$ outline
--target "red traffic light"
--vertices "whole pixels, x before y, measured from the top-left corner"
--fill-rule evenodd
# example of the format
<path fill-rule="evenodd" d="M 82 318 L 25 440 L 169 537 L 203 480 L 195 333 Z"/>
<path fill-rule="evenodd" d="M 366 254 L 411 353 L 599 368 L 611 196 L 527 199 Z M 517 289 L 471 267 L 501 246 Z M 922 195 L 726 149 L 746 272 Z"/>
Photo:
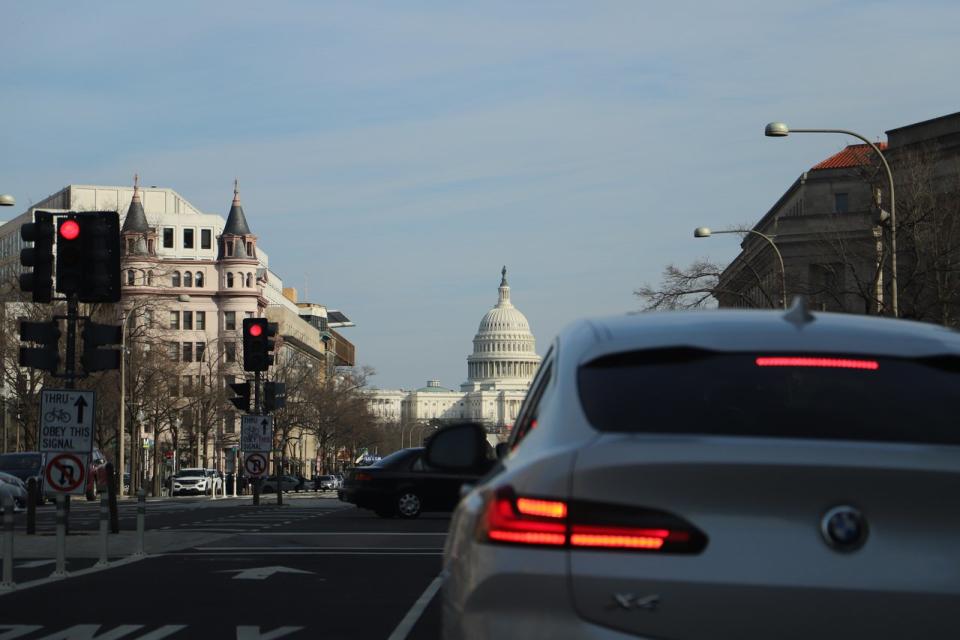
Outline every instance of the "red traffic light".
<path fill-rule="evenodd" d="M 69 241 L 75 240 L 80 235 L 80 224 L 75 220 L 69 219 L 60 224 L 59 231 L 60 235 L 65 239 Z"/>
<path fill-rule="evenodd" d="M 249 335 L 254 336 L 252 337 L 257 337 L 261 335 L 263 331 L 262 325 L 258 324 L 252 324 L 249 328 Z"/>

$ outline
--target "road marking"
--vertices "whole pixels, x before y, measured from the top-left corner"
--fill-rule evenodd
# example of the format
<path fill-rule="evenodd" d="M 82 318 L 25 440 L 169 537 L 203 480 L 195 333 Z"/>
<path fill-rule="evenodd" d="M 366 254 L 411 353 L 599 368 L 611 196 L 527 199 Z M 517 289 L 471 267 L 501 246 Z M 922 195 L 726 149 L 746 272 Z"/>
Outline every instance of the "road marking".
<path fill-rule="evenodd" d="M 441 586 L 444 578 L 444 574 L 440 573 L 428 586 L 404 617 L 388 638 L 388 640 L 405 640 L 414 626 Z"/>
<path fill-rule="evenodd" d="M 315 572 L 280 566 L 273 566 L 269 567 L 263 567 L 244 569 L 219 570 L 217 573 L 235 573 L 232 579 L 251 580 L 264 580 L 278 573 L 297 574 L 306 574 L 313 575 Z M 323 577 L 318 580 L 325 580 Z"/>
<path fill-rule="evenodd" d="M 86 569 L 70 572 L 66 577 L 52 576 L 23 583 L 17 584 L 16 589 L 12 589 L 4 591 L 0 591 L 0 597 L 7 594 L 21 592 L 28 589 L 75 577 L 91 574 L 129 564 L 153 557 L 159 557 L 165 554 L 158 554 L 154 555 L 130 556 L 122 559 L 109 562 L 104 565 L 95 565 Z"/>

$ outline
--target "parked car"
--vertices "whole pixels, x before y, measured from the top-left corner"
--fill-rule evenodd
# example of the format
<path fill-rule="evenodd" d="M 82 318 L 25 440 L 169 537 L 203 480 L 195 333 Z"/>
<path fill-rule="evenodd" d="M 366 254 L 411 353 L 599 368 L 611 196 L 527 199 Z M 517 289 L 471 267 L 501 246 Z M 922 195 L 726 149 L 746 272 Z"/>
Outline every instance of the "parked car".
<path fill-rule="evenodd" d="M 461 487 L 464 483 L 476 481 L 480 474 L 470 471 L 453 473 L 440 471 L 425 463 L 423 459 L 424 448 L 409 448 L 400 450 L 380 459 L 371 466 L 357 467 L 348 471 L 342 488 L 337 494 L 341 500 L 355 504 L 361 508 L 370 509 L 382 517 L 416 518 L 423 511 L 451 511 L 459 500 Z"/>
<path fill-rule="evenodd" d="M 172 478 L 171 494 L 175 496 L 180 495 L 196 495 L 203 494 L 210 495 L 215 479 L 207 474 L 208 470 L 200 468 L 186 468 L 178 471 Z"/>
<path fill-rule="evenodd" d="M 281 475 L 282 492 L 296 491 L 301 485 L 300 481 L 297 477 L 290 475 Z M 260 493 L 276 493 L 277 481 L 276 476 L 271 476 L 263 479 L 260 489 Z"/>
<path fill-rule="evenodd" d="M 37 480 L 38 495 L 42 498 L 44 494 L 43 488 L 44 458 L 43 454 L 39 452 L 18 452 L 0 454 L 0 470 L 19 478 L 25 485 L 31 477 Z"/>
<path fill-rule="evenodd" d="M 956 613 L 960 559 L 956 490 L 960 487 L 960 436 L 954 412 L 960 386 L 960 334 L 945 327 L 874 317 L 809 312 L 801 302 L 789 311 L 723 311 L 647 314 L 580 322 L 562 333 L 544 357 L 497 463 L 487 459 L 482 428 L 469 424 L 440 430 L 427 445 L 427 463 L 451 472 L 488 472 L 454 511 L 445 548 L 441 604 L 443 638 L 561 637 L 730 638 L 872 638 L 960 636 Z"/>
<path fill-rule="evenodd" d="M 18 477 L 9 473 L 4 472 L 0 472 L 0 496 L 10 496 L 13 501 L 15 511 L 19 511 L 26 508 L 28 495 L 25 483 Z"/>
<path fill-rule="evenodd" d="M 338 482 L 336 476 L 330 475 L 323 475 L 314 479 L 315 484 L 319 490 L 335 490 L 338 486 Z"/>

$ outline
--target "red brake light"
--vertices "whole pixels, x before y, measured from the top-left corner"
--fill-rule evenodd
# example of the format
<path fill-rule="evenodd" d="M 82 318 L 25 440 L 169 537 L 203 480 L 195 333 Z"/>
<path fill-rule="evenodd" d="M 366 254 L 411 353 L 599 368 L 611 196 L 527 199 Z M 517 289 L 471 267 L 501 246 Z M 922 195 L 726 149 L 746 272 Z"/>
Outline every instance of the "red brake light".
<path fill-rule="evenodd" d="M 706 544 L 706 536 L 676 517 L 658 512 L 652 517 L 657 521 L 676 522 L 678 526 L 628 526 L 588 523 L 590 508 L 580 509 L 580 515 L 570 515 L 570 505 L 563 501 L 515 496 L 511 487 L 504 487 L 490 495 L 478 532 L 481 541 L 497 543 L 583 549 L 636 550 L 694 553 L 701 551 Z"/>
<path fill-rule="evenodd" d="M 373 479 L 372 475 L 367 473 L 357 473 L 354 478 L 354 480 L 360 482 L 369 481 Z"/>
<path fill-rule="evenodd" d="M 757 357 L 756 365 L 762 367 L 800 367 L 853 369 L 866 370 L 879 370 L 879 363 L 874 360 L 816 357 Z"/>

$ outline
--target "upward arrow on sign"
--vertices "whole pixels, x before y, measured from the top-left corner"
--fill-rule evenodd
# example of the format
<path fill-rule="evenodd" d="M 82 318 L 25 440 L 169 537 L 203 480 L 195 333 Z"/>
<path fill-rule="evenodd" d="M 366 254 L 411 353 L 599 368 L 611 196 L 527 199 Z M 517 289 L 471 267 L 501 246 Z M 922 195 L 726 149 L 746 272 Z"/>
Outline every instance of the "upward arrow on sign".
<path fill-rule="evenodd" d="M 79 424 L 83 422 L 84 408 L 88 405 L 84 397 L 80 396 L 74 404 L 75 407 L 77 407 L 77 415 L 76 422 Z"/>

